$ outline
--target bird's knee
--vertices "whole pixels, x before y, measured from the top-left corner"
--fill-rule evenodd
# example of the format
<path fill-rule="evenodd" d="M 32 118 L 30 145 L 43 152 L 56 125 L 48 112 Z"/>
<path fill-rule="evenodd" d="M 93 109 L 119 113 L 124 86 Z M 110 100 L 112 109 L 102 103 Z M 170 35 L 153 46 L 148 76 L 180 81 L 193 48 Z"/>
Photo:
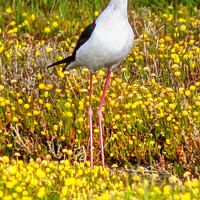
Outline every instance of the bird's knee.
<path fill-rule="evenodd" d="M 88 115 L 91 116 L 93 115 L 93 111 L 91 107 L 89 107 L 88 110 Z"/>
<path fill-rule="evenodd" d="M 101 120 L 102 116 L 102 110 L 100 109 L 98 109 L 97 114 L 98 118 L 100 118 Z"/>

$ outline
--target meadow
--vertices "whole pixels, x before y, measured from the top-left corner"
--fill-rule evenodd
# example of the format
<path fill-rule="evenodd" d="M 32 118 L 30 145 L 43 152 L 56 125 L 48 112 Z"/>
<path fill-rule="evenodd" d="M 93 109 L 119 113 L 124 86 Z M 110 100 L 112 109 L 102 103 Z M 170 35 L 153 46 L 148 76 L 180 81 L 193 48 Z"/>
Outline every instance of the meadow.
<path fill-rule="evenodd" d="M 103 109 L 103 124 L 106 162 L 107 168 L 103 171 L 101 164 L 98 123 L 96 114 L 100 100 L 107 72 L 104 68 L 94 74 L 92 104 L 94 111 L 94 141 L 95 167 L 91 170 L 89 159 L 89 131 L 87 110 L 89 103 L 89 70 L 84 67 L 63 72 L 62 65 L 47 70 L 46 66 L 71 54 L 81 33 L 87 25 L 95 19 L 109 1 L 98 0 L 56 1 L 50 0 L 30 1 L 26 0 L 14 1 L 1 0 L 0 8 L 0 199 L 6 200 L 17 199 L 31 200 L 40 199 L 98 199 L 107 200 L 130 199 L 134 200 L 163 199 L 185 200 L 200 199 L 200 102 L 200 12 L 198 1 L 184 1 L 180 4 L 176 2 L 164 1 L 134 1 L 129 1 L 129 19 L 135 34 L 135 41 L 133 49 L 121 65 L 111 75 L 111 80 Z"/>

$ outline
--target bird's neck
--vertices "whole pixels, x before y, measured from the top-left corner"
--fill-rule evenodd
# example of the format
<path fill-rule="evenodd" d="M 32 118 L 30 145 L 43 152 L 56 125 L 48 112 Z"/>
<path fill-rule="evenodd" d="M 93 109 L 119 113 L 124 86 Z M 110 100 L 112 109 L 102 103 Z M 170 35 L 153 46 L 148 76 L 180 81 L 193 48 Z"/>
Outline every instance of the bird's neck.
<path fill-rule="evenodd" d="M 127 15 L 128 9 L 128 0 L 111 0 L 109 4 L 109 6 L 113 7 L 114 9 L 118 9 L 122 11 L 125 15 Z"/>

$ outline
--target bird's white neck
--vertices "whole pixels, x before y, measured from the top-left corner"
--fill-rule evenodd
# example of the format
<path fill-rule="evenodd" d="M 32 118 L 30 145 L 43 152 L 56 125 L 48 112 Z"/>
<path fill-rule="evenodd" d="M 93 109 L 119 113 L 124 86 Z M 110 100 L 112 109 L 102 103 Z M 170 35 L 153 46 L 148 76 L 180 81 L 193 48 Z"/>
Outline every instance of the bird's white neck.
<path fill-rule="evenodd" d="M 128 5 L 128 0 L 111 0 L 108 6 L 115 8 L 113 9 L 118 9 L 122 11 L 125 15 L 127 15 Z"/>

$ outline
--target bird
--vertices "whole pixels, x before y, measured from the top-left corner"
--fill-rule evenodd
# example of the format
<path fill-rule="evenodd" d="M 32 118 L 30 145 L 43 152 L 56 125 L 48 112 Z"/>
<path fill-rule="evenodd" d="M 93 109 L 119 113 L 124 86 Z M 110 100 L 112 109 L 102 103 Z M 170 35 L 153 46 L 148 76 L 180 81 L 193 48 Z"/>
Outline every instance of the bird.
<path fill-rule="evenodd" d="M 84 66 L 88 68 L 90 72 L 90 82 L 89 99 L 88 116 L 89 120 L 90 142 L 90 165 L 92 169 L 94 167 L 93 154 L 93 120 L 92 99 L 91 101 L 92 94 L 92 90 L 93 74 L 98 70 L 104 67 L 108 70 L 107 76 L 103 92 L 97 113 L 99 129 L 99 133 L 101 150 L 101 154 L 102 168 L 105 169 L 105 164 L 104 145 L 103 141 L 102 118 L 102 109 L 110 79 L 111 73 L 115 68 L 119 66 L 121 62 L 125 59 L 133 47 L 134 41 L 134 33 L 128 19 L 128 0 L 111 0 L 107 6 L 93 22 L 85 28 L 85 29 L 81 34 L 71 55 L 67 57 L 60 61 L 54 63 L 46 67 L 49 68 L 61 64 L 65 64 L 62 70 L 66 70 L 73 69 L 79 67 Z"/>

